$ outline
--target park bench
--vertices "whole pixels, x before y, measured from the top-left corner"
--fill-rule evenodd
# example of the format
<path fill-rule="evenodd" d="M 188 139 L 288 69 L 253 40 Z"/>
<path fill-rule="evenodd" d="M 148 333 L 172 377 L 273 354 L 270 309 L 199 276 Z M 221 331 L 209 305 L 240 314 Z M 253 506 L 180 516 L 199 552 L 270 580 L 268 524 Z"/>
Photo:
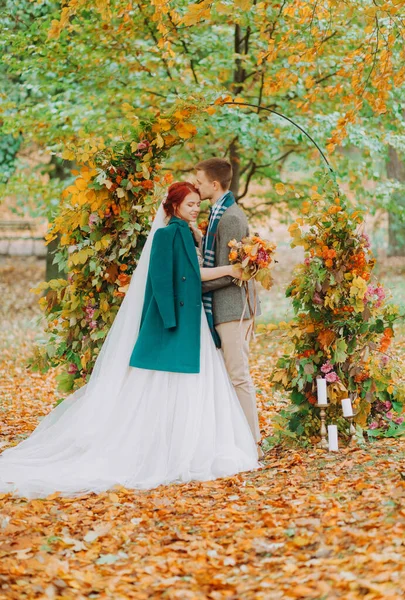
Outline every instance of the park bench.
<path fill-rule="evenodd" d="M 32 222 L 29 221 L 11 220 L 9 221 L 0 221 L 0 236 L 3 237 L 2 234 L 3 231 L 24 231 L 28 230 L 28 231 L 32 232 L 35 228 Z"/>
<path fill-rule="evenodd" d="M 2 220 L 0 223 L 0 255 L 4 256 L 13 255 L 31 255 L 44 256 L 46 253 L 45 246 L 42 251 L 44 239 L 42 236 L 35 236 L 36 225 L 32 221 L 16 220 Z M 18 232 L 24 232 L 24 235 L 18 235 Z"/>

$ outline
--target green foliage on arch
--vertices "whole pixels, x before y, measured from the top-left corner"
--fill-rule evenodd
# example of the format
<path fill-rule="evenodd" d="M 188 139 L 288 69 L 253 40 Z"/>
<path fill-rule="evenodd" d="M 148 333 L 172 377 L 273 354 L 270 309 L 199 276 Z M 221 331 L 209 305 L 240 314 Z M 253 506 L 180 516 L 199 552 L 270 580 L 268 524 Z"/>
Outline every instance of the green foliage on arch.
<path fill-rule="evenodd" d="M 323 181 L 319 173 L 321 183 L 318 190 L 314 189 L 302 205 L 302 215 L 289 228 L 293 246 L 303 246 L 306 260 L 295 268 L 293 280 L 287 288 L 286 295 L 291 298 L 295 316 L 289 324 L 284 322 L 264 328 L 272 331 L 276 330 L 285 341 L 284 353 L 278 360 L 272 376 L 273 384 L 289 393 L 291 404 L 275 421 L 291 434 L 308 441 L 312 436 L 318 436 L 320 428 L 316 379 L 322 377 L 327 379 L 329 404 L 328 417 L 332 423 L 337 423 L 342 434 L 347 435 L 348 426 L 342 415 L 341 399 L 352 397 L 355 413 L 354 422 L 371 435 L 393 437 L 405 435 L 405 420 L 402 414 L 405 404 L 405 382 L 401 362 L 391 348 L 396 323 L 400 317 L 398 307 L 392 304 L 388 294 L 374 274 L 375 259 L 371 250 L 368 236 L 364 232 L 364 214 L 350 203 L 332 181 Z"/>
<path fill-rule="evenodd" d="M 135 119 L 127 138 L 107 149 L 100 139 L 76 147 L 72 144 L 65 149 L 64 156 L 81 164 L 79 170 L 72 171 L 76 178 L 63 192 L 61 210 L 50 226 L 47 236 L 48 242 L 60 236 L 60 248 L 53 259 L 68 272 L 68 280 L 56 279 L 40 284 L 35 291 L 44 294 L 39 300 L 46 318 L 46 340 L 39 348 L 34 363 L 43 368 L 62 365 L 65 369 L 59 376 L 60 390 L 66 392 L 81 386 L 88 380 L 100 349 L 127 290 L 156 210 L 157 201 L 163 189 L 173 178 L 171 173 L 162 174 L 161 164 L 170 149 L 180 145 L 198 132 L 194 123 L 207 108 L 203 101 L 178 104 L 172 112 L 149 121 L 139 122 Z"/>

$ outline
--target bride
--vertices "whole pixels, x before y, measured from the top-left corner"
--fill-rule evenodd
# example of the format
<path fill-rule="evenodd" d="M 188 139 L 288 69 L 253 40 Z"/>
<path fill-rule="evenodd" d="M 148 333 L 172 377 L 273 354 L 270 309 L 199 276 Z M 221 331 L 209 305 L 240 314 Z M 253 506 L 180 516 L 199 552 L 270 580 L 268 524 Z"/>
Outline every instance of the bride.
<path fill-rule="evenodd" d="M 0 492 L 28 498 L 44 497 L 55 492 L 71 497 L 105 491 L 116 485 L 132 489 L 149 489 L 159 485 L 194 480 L 210 480 L 259 467 L 256 444 L 225 367 L 221 352 L 215 346 L 201 302 L 201 280 L 212 280 L 226 275 L 239 276 L 232 266 L 203 268 L 190 226 L 199 214 L 200 197 L 196 188 L 187 181 L 171 184 L 165 200 L 160 206 L 127 293 L 98 357 L 89 382 L 67 398 L 47 415 L 27 439 L 3 452 L 0 457 Z"/>

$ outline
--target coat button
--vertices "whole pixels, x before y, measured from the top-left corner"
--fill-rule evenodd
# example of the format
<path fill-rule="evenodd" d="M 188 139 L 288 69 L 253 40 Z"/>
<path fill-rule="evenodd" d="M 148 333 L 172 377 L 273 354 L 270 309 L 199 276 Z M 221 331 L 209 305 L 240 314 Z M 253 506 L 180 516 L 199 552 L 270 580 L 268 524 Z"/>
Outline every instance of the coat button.
<path fill-rule="evenodd" d="M 184 302 L 182 301 L 180 301 L 180 306 L 184 306 Z"/>
<path fill-rule="evenodd" d="M 184 275 L 182 278 L 182 281 L 186 281 L 186 277 Z"/>

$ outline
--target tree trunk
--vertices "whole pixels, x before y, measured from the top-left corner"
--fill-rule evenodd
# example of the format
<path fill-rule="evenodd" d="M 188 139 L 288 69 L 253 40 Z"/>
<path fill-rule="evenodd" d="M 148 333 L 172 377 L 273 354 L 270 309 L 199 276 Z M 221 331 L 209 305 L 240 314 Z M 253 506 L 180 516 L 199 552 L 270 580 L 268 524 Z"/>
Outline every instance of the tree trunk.
<path fill-rule="evenodd" d="M 230 188 L 234 195 L 236 200 L 239 192 L 240 176 L 240 163 L 239 150 L 237 138 L 236 138 L 232 142 L 230 146 L 230 160 L 232 167 L 233 171 L 233 175 Z"/>
<path fill-rule="evenodd" d="M 390 212 L 389 215 L 389 227 L 388 256 L 405 256 L 405 223 L 399 219 L 397 214 Z M 390 146 L 388 148 L 387 173 L 388 177 L 405 184 L 405 163 L 402 161 L 394 147 Z M 405 210 L 405 193 L 400 191 L 394 193 L 393 198 L 397 205 L 401 207 Z"/>
<path fill-rule="evenodd" d="M 234 96 L 237 96 L 243 92 L 244 84 L 247 74 L 242 64 L 242 60 L 238 55 L 248 53 L 249 44 L 250 28 L 248 27 L 245 32 L 243 32 L 241 26 L 237 24 L 235 25 L 234 40 L 234 51 L 236 55 L 233 75 L 232 92 Z M 230 160 L 233 170 L 233 176 L 230 188 L 236 199 L 239 193 L 240 179 L 240 158 L 238 138 L 237 135 L 231 143 L 229 148 Z"/>

